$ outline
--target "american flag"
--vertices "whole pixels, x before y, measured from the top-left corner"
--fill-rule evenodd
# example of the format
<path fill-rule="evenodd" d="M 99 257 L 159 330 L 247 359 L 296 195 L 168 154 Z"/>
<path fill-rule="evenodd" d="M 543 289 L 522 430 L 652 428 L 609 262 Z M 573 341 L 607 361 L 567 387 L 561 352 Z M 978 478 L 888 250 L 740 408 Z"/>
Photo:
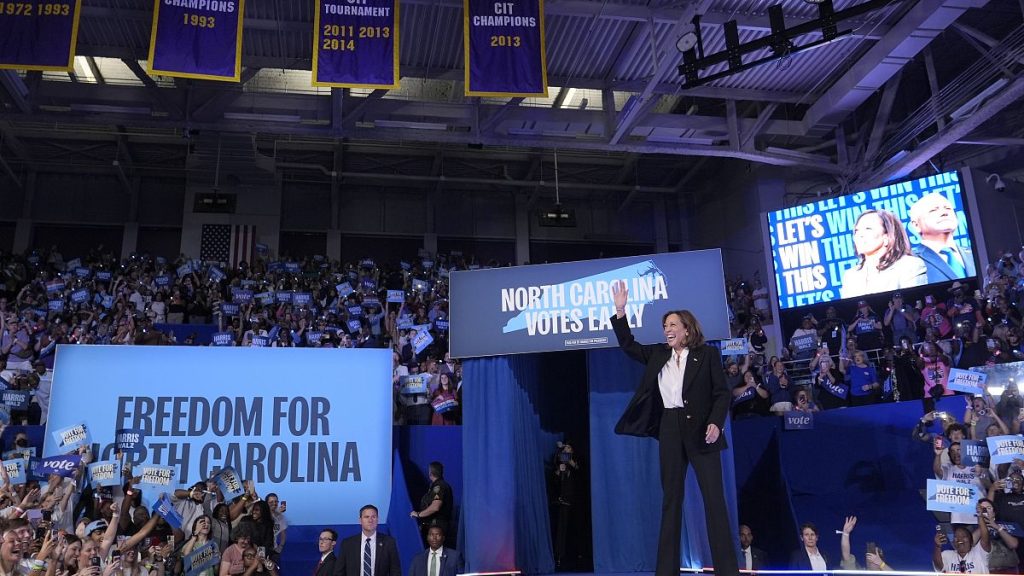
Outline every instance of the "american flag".
<path fill-rule="evenodd" d="M 200 257 L 202 261 L 210 261 L 227 262 L 230 267 L 237 267 L 241 261 L 252 263 L 255 247 L 255 226 L 248 225 L 205 224 L 202 227 Z"/>

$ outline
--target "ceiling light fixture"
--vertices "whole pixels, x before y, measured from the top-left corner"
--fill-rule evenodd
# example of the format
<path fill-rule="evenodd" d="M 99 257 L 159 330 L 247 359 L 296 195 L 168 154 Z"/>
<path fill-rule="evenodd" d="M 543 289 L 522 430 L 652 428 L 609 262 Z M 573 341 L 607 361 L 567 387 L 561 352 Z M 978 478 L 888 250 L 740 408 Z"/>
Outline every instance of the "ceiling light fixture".
<path fill-rule="evenodd" d="M 682 35 L 677 39 L 676 46 L 677 50 L 682 53 L 692 49 L 696 46 L 698 39 L 696 32 L 692 29 Z"/>

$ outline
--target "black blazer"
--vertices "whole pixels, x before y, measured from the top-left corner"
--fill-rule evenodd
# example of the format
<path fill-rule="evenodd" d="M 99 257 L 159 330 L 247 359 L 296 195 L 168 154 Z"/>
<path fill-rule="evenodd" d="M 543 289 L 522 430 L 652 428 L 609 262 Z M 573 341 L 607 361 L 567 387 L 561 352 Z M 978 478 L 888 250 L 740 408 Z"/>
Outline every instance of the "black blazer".
<path fill-rule="evenodd" d="M 393 537 L 378 532 L 376 536 L 376 548 L 374 572 L 375 576 L 402 576 L 401 566 L 396 543 Z M 344 539 L 341 544 L 340 556 L 335 563 L 335 576 L 361 576 L 363 536 L 361 531 L 358 535 Z"/>
<path fill-rule="evenodd" d="M 801 544 L 800 548 L 791 554 L 790 564 L 789 568 L 792 570 L 798 570 L 809 571 L 813 569 L 805 547 Z M 819 547 L 818 551 L 821 555 L 827 567 L 829 564 L 828 557 Z"/>
<path fill-rule="evenodd" d="M 333 576 L 336 569 L 336 555 L 331 550 L 319 565 L 319 568 L 315 571 L 315 576 Z"/>
<path fill-rule="evenodd" d="M 751 546 L 750 549 L 751 550 L 752 570 L 759 570 L 765 567 L 765 555 L 763 551 L 755 547 Z M 738 557 L 740 570 L 745 568 L 745 555 L 742 549 L 741 549 Z"/>
<path fill-rule="evenodd" d="M 712 345 L 704 345 L 690 350 L 684 375 L 682 395 L 687 404 L 687 410 L 695 416 L 694 425 L 685 431 L 684 443 L 702 452 L 712 452 L 727 449 L 724 432 L 714 444 L 706 444 L 704 440 L 708 424 L 716 424 L 723 432 L 731 401 L 731 392 L 726 385 L 720 351 Z M 617 434 L 658 438 L 661 415 L 664 408 L 658 382 L 658 374 L 671 357 L 671 350 L 667 344 L 643 345 L 636 342 L 631 333 L 626 317 L 619 318 L 612 316 L 611 322 L 620 346 L 629 357 L 646 365 L 644 374 L 637 390 L 615 428 Z"/>

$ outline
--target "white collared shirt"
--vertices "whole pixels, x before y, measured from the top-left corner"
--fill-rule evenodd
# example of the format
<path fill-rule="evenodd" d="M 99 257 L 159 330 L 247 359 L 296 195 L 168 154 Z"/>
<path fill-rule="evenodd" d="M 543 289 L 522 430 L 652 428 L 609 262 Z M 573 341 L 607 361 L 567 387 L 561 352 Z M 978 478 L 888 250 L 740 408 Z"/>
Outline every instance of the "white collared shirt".
<path fill-rule="evenodd" d="M 664 408 L 680 408 L 684 407 L 682 395 L 684 377 L 688 359 L 689 349 L 685 347 L 680 353 L 673 349 L 670 359 L 663 367 L 659 374 L 659 387 L 663 402 Z"/>
<path fill-rule="evenodd" d="M 744 569 L 749 570 L 753 570 L 752 561 L 752 547 L 748 547 L 742 550 L 744 555 Z"/>
<path fill-rule="evenodd" d="M 367 538 L 370 540 L 371 556 L 371 565 L 370 576 L 374 576 L 376 565 L 377 539 L 377 532 L 375 531 L 372 535 L 368 536 L 361 532 L 360 533 L 359 562 L 359 576 L 363 576 L 363 556 Z"/>
<path fill-rule="evenodd" d="M 826 571 L 827 567 L 824 558 L 816 548 L 815 553 L 807 552 L 810 561 L 811 567 L 813 571 Z"/>

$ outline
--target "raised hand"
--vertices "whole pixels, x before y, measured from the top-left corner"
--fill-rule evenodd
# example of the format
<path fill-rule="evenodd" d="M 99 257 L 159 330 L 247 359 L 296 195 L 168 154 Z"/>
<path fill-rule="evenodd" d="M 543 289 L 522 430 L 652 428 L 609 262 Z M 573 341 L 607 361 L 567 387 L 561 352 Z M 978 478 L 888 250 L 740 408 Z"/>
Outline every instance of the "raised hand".
<path fill-rule="evenodd" d="M 623 281 L 618 281 L 613 283 L 611 289 L 612 289 L 613 301 L 616 311 L 624 309 L 628 298 L 628 285 Z"/>

